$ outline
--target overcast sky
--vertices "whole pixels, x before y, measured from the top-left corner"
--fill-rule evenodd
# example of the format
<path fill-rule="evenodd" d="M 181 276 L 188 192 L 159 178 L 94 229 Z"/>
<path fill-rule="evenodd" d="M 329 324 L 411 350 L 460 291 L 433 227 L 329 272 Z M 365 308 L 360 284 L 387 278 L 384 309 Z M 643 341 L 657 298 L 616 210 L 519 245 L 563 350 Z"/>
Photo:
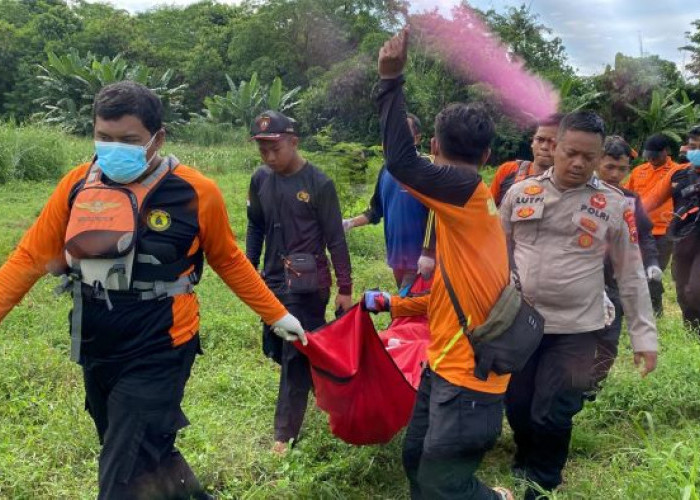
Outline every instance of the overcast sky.
<path fill-rule="evenodd" d="M 554 34 L 562 39 L 571 63 L 582 75 L 601 72 L 606 64 L 613 63 L 616 52 L 636 56 L 640 56 L 640 39 L 645 54 L 657 54 L 665 59 L 674 61 L 680 68 L 688 54 L 677 49 L 688 42 L 684 32 L 691 31 L 691 21 L 700 18 L 700 0 L 588 0 L 577 2 L 566 0 L 525 0 L 538 15 L 543 23 L 554 30 Z M 195 0 L 110 0 L 113 5 L 133 11 L 144 10 L 163 3 L 181 5 L 191 3 Z M 419 10 L 437 7 L 446 12 L 459 0 L 412 0 L 413 10 Z M 483 9 L 494 8 L 500 11 L 509 5 L 521 5 L 521 0 L 472 0 L 470 4 Z M 235 4 L 238 0 L 224 0 Z"/>

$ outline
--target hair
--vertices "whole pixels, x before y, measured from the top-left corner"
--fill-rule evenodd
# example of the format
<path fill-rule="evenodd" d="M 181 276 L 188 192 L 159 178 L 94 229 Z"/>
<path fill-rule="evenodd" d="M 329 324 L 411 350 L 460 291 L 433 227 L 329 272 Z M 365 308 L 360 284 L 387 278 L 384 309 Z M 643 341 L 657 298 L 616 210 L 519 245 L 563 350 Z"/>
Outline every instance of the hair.
<path fill-rule="evenodd" d="M 484 154 L 489 148 L 495 135 L 495 125 L 485 108 L 479 104 L 454 103 L 449 105 L 438 114 L 435 120 L 435 136 L 444 155 L 447 159 L 459 160 L 470 163 L 477 164 L 481 161 Z"/>
<path fill-rule="evenodd" d="M 644 150 L 647 150 L 655 152 L 661 152 L 667 150 L 670 146 L 669 138 L 666 135 L 658 133 L 660 134 L 655 134 L 648 137 L 644 144 Z"/>
<path fill-rule="evenodd" d="M 697 125 L 690 129 L 689 133 L 688 131 L 688 136 L 695 138 L 700 138 L 700 125 Z"/>
<path fill-rule="evenodd" d="M 630 145 L 626 142 L 624 138 L 618 135 L 615 135 L 606 137 L 603 148 L 605 156 L 609 156 L 617 160 L 618 160 L 625 156 L 631 159 L 634 157 L 633 150 Z"/>
<path fill-rule="evenodd" d="M 537 122 L 537 128 L 542 127 L 558 127 L 565 116 L 565 114 L 559 113 L 555 113 L 550 115 L 543 119 Z"/>
<path fill-rule="evenodd" d="M 417 135 L 421 133 L 422 129 L 422 125 L 420 120 L 416 115 L 411 113 L 407 113 L 407 117 L 410 121 L 411 119 L 412 127 L 411 125 L 413 135 Z"/>
<path fill-rule="evenodd" d="M 602 118 L 594 112 L 590 111 L 578 111 L 567 114 L 563 117 L 559 125 L 558 136 L 560 138 L 568 131 L 577 131 L 599 135 L 601 140 L 605 140 L 605 124 Z"/>
<path fill-rule="evenodd" d="M 99 117 L 106 120 L 116 120 L 127 115 L 136 116 L 150 133 L 154 134 L 162 128 L 163 106 L 158 96 L 148 88 L 138 83 L 131 81 L 122 81 L 105 86 L 101 89 L 95 98 L 93 109 L 93 122 Z"/>

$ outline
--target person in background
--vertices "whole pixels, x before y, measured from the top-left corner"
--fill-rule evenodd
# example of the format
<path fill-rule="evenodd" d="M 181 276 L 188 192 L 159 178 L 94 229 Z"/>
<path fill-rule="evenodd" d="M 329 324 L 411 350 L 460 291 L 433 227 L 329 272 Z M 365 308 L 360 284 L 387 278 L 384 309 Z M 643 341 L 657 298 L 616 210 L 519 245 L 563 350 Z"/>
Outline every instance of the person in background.
<path fill-rule="evenodd" d="M 554 167 L 541 175 L 529 178 L 513 186 L 506 195 L 500 207 L 501 220 L 514 264 L 520 275 L 524 299 L 535 305 L 545 320 L 544 335 L 540 345 L 522 370 L 512 376 L 506 396 L 506 414 L 514 435 L 516 445 L 513 472 L 551 492 L 562 482 L 562 472 L 567 461 L 574 417 L 584 406 L 584 393 L 591 388 L 594 362 L 598 340 L 607 321 L 604 288 L 604 259 L 608 254 L 619 287 L 622 306 L 627 316 L 635 363 L 644 362 L 643 377 L 655 369 L 657 358 L 657 333 L 639 248 L 634 214 L 622 192 L 600 181 L 594 173 L 601 160 L 605 135 L 603 120 L 595 113 L 584 111 L 569 114 L 562 119 L 553 150 Z M 538 498 L 536 489 L 528 488 L 526 500 Z"/>
<path fill-rule="evenodd" d="M 100 500 L 156 498 L 209 498 L 175 444 L 178 431 L 190 423 L 180 407 L 196 355 L 200 353 L 200 309 L 194 288 L 202 277 L 203 258 L 237 296 L 269 325 L 305 342 L 304 330 L 267 287 L 235 243 L 222 193 L 214 182 L 172 156 L 162 157 L 159 152 L 165 143 L 162 103 L 156 94 L 136 82 L 124 81 L 104 86 L 95 97 L 93 112 L 95 158 L 71 170 L 60 182 L 40 214 L 0 270 L 0 320 L 17 304 L 39 278 L 48 272 L 63 273 L 65 291 L 72 291 L 71 332 L 71 358 L 81 365 L 85 389 L 85 406 L 95 424 L 101 446 L 98 471 Z"/>
<path fill-rule="evenodd" d="M 681 223 L 689 231 L 676 235 L 673 250 L 672 274 L 676 285 L 677 299 L 686 324 L 700 333 L 700 224 L 697 217 L 697 208 L 700 203 L 700 124 L 689 131 L 686 145 L 688 164 L 678 166 L 667 174 L 652 190 L 642 197 L 646 210 L 654 210 L 672 201 L 675 223 Z"/>
<path fill-rule="evenodd" d="M 346 231 L 369 224 L 377 224 L 384 218 L 384 233 L 388 266 L 392 269 L 398 288 L 402 291 L 412 284 L 418 273 L 427 279 L 432 276 L 435 265 L 435 245 L 434 214 L 413 196 L 389 173 L 384 164 L 380 171 L 368 209 L 360 215 L 343 221 L 343 225 Z M 419 147 L 421 140 L 421 123 L 415 115 L 407 113 L 407 121 L 413 137 L 415 147 Z"/>
<path fill-rule="evenodd" d="M 335 302 L 336 311 L 348 311 L 352 305 L 351 295 L 352 287 L 350 258 L 343 228 L 338 198 L 333 181 L 319 169 L 304 159 L 298 151 L 298 129 L 295 121 L 279 112 L 267 111 L 255 118 L 251 132 L 252 138 L 256 141 L 264 165 L 257 169 L 251 179 L 248 198 L 247 217 L 246 255 L 255 268 L 259 265 L 264 244 L 265 249 L 263 271 L 264 280 L 277 297 L 300 321 L 305 330 L 310 331 L 323 326 L 332 282 L 326 250 L 330 253 L 337 280 L 338 292 Z M 263 328 L 263 347 L 265 354 L 281 365 L 279 390 L 274 421 L 274 452 L 285 453 L 289 443 L 297 440 L 302 425 L 312 381 L 308 360 L 292 343 L 276 337 L 266 324 Z"/>
<path fill-rule="evenodd" d="M 647 162 L 633 169 L 628 181 L 623 187 L 638 194 L 642 198 L 650 192 L 663 178 L 666 174 L 676 166 L 668 152 L 670 146 L 668 138 L 662 134 L 657 134 L 649 137 L 645 142 L 643 155 Z M 653 233 L 656 243 L 660 268 L 664 271 L 670 261 L 673 245 L 666 235 L 673 211 L 672 201 L 670 199 L 655 209 L 647 212 L 653 224 Z M 656 280 L 648 278 L 652 304 L 657 317 L 663 315 L 663 298 L 664 288 L 661 280 Z"/>
<path fill-rule="evenodd" d="M 490 189 L 496 203 L 499 206 L 508 189 L 515 183 L 522 181 L 529 176 L 542 174 L 553 165 L 552 152 L 559 124 L 563 115 L 555 114 L 539 122 L 533 138 L 531 146 L 533 155 L 533 161 L 523 160 L 517 160 L 504 163 L 498 169 L 491 184 Z"/>
<path fill-rule="evenodd" d="M 601 180 L 620 190 L 628 200 L 629 209 L 634 215 L 638 241 L 646 274 L 649 279 L 661 280 L 662 272 L 658 264 L 656 244 L 652 232 L 653 225 L 644 210 L 638 195 L 619 186 L 629 173 L 631 161 L 638 155 L 621 136 L 608 136 L 604 142 L 603 156 L 596 171 Z M 609 256 L 605 260 L 605 287 L 606 293 L 615 308 L 615 317 L 612 323 L 606 326 L 598 336 L 596 351 L 593 368 L 594 372 L 594 390 L 586 394 L 591 399 L 595 397 L 595 393 L 606 378 L 617 356 L 619 340 L 622 326 L 623 310 L 620 298 L 619 288 L 615 279 L 611 260 Z"/>

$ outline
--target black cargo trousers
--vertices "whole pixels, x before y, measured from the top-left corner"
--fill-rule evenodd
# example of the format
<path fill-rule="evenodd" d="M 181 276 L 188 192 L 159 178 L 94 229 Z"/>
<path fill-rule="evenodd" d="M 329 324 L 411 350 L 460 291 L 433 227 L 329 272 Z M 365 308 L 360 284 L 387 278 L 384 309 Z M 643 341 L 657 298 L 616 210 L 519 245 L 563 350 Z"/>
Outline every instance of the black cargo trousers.
<path fill-rule="evenodd" d="M 673 256 L 672 273 L 676 284 L 677 298 L 684 320 L 688 326 L 700 332 L 700 231 L 696 230 L 693 234 L 675 243 Z"/>
<path fill-rule="evenodd" d="M 180 406 L 195 357 L 200 351 L 199 335 L 193 339 L 176 348 L 158 351 L 125 361 L 96 361 L 88 357 L 83 359 L 83 371 L 86 395 L 86 407 L 94 421 L 102 448 L 99 457 L 99 500 L 146 499 L 173 499 L 208 498 L 185 460 L 174 445 L 178 431 L 189 423 Z"/>
<path fill-rule="evenodd" d="M 470 500 L 498 500 L 501 496 L 477 479 L 475 474 L 486 452 L 493 447 L 502 430 L 503 408 L 503 395 L 478 392 L 451 383 L 427 367 L 422 375 L 411 420 L 405 435 L 403 446 L 403 465 L 409 481 L 411 499 Z"/>

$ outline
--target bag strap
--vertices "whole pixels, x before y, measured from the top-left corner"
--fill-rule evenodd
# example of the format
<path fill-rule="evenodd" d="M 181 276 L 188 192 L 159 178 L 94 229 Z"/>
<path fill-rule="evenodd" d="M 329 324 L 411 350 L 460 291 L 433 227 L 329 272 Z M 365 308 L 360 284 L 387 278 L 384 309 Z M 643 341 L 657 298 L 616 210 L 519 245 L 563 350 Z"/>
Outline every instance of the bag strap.
<path fill-rule="evenodd" d="M 456 313 L 459 323 L 466 335 L 470 336 L 471 333 L 468 328 L 468 323 L 455 291 L 452 285 L 441 258 L 438 258 L 438 262 L 443 280 L 454 309 Z"/>
<path fill-rule="evenodd" d="M 471 331 L 468 327 L 468 322 L 465 315 L 450 279 L 446 271 L 445 267 L 441 258 L 438 258 L 438 263 L 444 283 L 456 314 L 460 325 L 467 336 L 471 338 Z M 514 263 L 514 259 L 510 259 L 512 277 L 517 291 L 522 294 L 522 287 L 519 273 Z"/>

